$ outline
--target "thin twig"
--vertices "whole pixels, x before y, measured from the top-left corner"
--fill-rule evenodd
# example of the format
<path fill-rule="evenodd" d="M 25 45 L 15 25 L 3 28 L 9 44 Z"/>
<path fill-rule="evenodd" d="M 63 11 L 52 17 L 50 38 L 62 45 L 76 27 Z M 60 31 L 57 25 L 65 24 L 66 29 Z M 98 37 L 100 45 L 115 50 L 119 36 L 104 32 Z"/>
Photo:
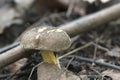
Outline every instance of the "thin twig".
<path fill-rule="evenodd" d="M 30 74 L 28 78 L 28 80 L 31 80 L 31 77 L 35 69 L 43 63 L 44 62 L 42 62 L 38 64 L 33 67 Z"/>
<path fill-rule="evenodd" d="M 68 18 L 71 14 L 72 13 L 75 1 L 74 0 L 70 0 L 67 12 L 66 11 L 66 15 Z"/>
<path fill-rule="evenodd" d="M 74 57 L 73 56 L 67 64 L 66 68 L 67 70 L 69 66 L 72 61 L 73 61 Z"/>
<path fill-rule="evenodd" d="M 90 42 L 85 45 L 75 49 L 57 58 L 60 59 L 61 59 L 70 55 L 74 53 L 87 47 L 93 44 L 93 42 Z"/>
<path fill-rule="evenodd" d="M 78 51 L 90 46 L 93 45 L 97 48 L 98 48 L 107 52 L 112 53 L 109 51 L 110 50 L 106 48 L 94 43 L 95 42 L 90 42 L 82 46 L 71 51 L 57 58 L 60 59 L 61 59 L 70 55 Z"/>
<path fill-rule="evenodd" d="M 94 43 L 92 43 L 93 45 L 100 49 L 105 51 L 109 53 L 110 53 L 112 52 L 108 49 L 104 47 Z"/>
<path fill-rule="evenodd" d="M 7 78 L 7 77 L 15 74 L 16 73 L 9 73 L 7 74 L 0 75 L 0 80 L 4 78 Z M 21 71 L 17 72 L 16 75 L 18 75 L 25 74 L 25 75 L 29 73 L 31 71 L 29 70 L 24 70 L 26 71 Z M 5 79 L 5 80 L 6 80 L 7 79 Z"/>
<path fill-rule="evenodd" d="M 100 74 L 98 75 L 102 77 L 102 79 L 100 80 L 103 80 L 104 76 L 98 71 L 96 70 L 92 67 L 89 68 L 91 69 L 98 74 Z"/>
<path fill-rule="evenodd" d="M 94 52 L 93 59 L 95 60 L 96 59 L 97 51 L 97 47 L 95 45 Z M 93 61 L 92 65 L 94 66 L 95 64 Z M 97 45 L 97 40 L 96 43 Z"/>
<path fill-rule="evenodd" d="M 18 46 L 20 43 L 21 42 L 16 42 L 12 44 L 4 47 L 2 48 L 0 48 L 0 54 L 9 50 L 13 48 Z"/>
<path fill-rule="evenodd" d="M 105 66 L 110 68 L 115 69 L 120 71 L 120 66 L 116 66 L 116 65 L 104 62 L 99 62 L 101 61 L 95 60 L 95 61 L 92 59 L 83 57 L 77 56 L 75 56 L 75 59 L 78 61 L 83 61 L 91 63 L 94 61 L 95 63 L 99 65 Z"/>

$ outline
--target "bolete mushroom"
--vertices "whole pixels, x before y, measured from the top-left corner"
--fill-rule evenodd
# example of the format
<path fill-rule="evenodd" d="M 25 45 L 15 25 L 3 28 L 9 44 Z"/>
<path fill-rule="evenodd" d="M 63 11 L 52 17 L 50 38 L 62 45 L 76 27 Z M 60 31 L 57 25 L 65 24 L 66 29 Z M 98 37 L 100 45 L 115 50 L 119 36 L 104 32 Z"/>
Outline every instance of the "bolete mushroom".
<path fill-rule="evenodd" d="M 72 72 L 64 69 L 60 69 L 60 68 L 58 68 L 56 65 L 53 64 L 43 63 L 42 65 L 39 66 L 39 68 L 37 69 L 37 74 L 38 74 L 37 80 L 81 80 L 78 75 L 78 76 L 71 72 Z M 87 80 L 87 79 L 84 79 L 84 80 Z M 83 79 L 82 80 L 83 80 Z"/>
<path fill-rule="evenodd" d="M 32 49 L 41 50 L 41 54 L 44 61 L 45 62 L 50 63 L 57 64 L 57 60 L 53 52 L 55 51 L 59 51 L 67 49 L 69 46 L 70 48 L 71 40 L 69 36 L 68 36 L 66 32 L 60 29 L 53 27 L 41 26 L 43 27 L 37 27 L 30 29 L 24 33 L 21 39 L 21 45 L 26 49 Z"/>

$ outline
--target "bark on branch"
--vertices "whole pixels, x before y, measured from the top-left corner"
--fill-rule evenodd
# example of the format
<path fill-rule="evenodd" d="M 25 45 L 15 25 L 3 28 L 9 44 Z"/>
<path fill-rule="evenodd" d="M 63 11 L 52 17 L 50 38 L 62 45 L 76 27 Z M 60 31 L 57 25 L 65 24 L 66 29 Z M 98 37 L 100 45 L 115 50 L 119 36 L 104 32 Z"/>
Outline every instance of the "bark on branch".
<path fill-rule="evenodd" d="M 102 10 L 98 12 L 94 13 L 90 15 L 88 15 L 86 16 L 73 21 L 66 24 L 61 25 L 60 28 L 61 29 L 65 30 L 71 37 L 75 36 L 83 32 L 90 30 L 94 28 L 99 28 L 97 27 L 101 25 L 117 19 L 120 18 L 120 3 L 118 4 L 117 4 L 113 6 Z"/>

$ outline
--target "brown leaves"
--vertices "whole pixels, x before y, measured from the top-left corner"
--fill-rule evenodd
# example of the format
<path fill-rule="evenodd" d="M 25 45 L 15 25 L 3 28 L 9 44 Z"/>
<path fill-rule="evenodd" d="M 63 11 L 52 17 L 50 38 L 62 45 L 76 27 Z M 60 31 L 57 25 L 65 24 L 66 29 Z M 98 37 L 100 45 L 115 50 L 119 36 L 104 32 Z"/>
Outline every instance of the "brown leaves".
<path fill-rule="evenodd" d="M 111 78 L 113 79 L 111 80 L 120 80 L 120 72 L 112 70 L 107 70 L 103 72 L 102 73 L 102 74 Z"/>

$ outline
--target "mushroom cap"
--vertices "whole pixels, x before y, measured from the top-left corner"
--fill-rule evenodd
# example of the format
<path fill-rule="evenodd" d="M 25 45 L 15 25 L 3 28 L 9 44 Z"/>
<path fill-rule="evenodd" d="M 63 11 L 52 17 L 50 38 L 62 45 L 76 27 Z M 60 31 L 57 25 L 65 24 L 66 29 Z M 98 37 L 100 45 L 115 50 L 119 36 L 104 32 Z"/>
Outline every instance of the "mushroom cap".
<path fill-rule="evenodd" d="M 48 27 L 44 26 L 42 27 L 37 27 L 30 29 L 24 33 L 22 37 L 21 38 L 21 44 L 24 48 L 25 49 L 29 49 L 44 50 L 55 51 L 59 51 L 67 49 L 69 46 L 70 48 L 71 40 L 69 36 L 68 36 L 66 32 L 60 29 L 53 27 Z"/>

